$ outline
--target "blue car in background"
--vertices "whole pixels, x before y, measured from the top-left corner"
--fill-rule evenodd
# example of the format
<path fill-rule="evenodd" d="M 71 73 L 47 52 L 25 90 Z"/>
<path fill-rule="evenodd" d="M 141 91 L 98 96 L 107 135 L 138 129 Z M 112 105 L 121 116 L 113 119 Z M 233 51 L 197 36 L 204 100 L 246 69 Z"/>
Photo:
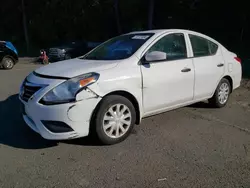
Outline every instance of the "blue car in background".
<path fill-rule="evenodd" d="M 12 69 L 14 66 L 18 61 L 18 53 L 16 49 L 11 42 L 5 41 L 0 41 L 0 68 L 8 69 Z"/>

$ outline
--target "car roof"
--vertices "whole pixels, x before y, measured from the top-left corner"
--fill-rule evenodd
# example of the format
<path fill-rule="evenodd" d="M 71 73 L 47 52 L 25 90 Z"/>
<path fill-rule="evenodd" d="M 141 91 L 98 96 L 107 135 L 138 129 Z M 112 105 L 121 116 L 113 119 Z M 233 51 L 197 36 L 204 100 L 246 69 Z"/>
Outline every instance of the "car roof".
<path fill-rule="evenodd" d="M 172 33 L 173 32 L 175 33 L 180 32 L 196 35 L 202 37 L 203 37 L 212 41 L 220 45 L 222 45 L 219 42 L 212 38 L 204 34 L 194 31 L 182 29 L 156 29 L 154 30 L 150 30 L 136 31 L 128 33 L 129 34 L 149 33 L 153 33 L 158 35 L 158 36 L 162 34 L 164 34 L 170 32 Z"/>
<path fill-rule="evenodd" d="M 169 32 L 192 32 L 194 31 L 190 31 L 181 29 L 156 29 L 154 30 L 148 30 L 138 31 L 130 32 L 131 34 L 134 33 L 132 34 L 141 33 L 152 33 L 159 34 Z"/>

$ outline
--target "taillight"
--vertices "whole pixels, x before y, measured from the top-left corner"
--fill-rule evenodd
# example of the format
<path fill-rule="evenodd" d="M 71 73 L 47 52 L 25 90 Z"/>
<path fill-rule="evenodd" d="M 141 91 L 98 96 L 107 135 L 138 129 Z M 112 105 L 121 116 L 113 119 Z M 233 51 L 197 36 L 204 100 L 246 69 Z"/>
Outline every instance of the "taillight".
<path fill-rule="evenodd" d="M 234 57 L 235 60 L 240 63 L 242 62 L 240 58 L 238 57 Z"/>

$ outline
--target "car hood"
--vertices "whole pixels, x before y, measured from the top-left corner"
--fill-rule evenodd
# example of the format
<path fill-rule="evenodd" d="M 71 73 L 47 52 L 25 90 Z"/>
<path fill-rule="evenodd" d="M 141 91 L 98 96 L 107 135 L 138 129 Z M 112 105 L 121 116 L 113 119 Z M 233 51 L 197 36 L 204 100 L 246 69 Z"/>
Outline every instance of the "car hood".
<path fill-rule="evenodd" d="M 69 59 L 71 60 L 60 61 L 62 62 L 53 63 L 37 69 L 35 72 L 42 75 L 49 76 L 54 76 L 61 77 L 70 78 L 81 75 L 82 74 L 92 72 L 99 72 L 108 69 L 114 68 L 118 63 L 118 61 L 107 61 L 91 60 L 73 59 Z"/>

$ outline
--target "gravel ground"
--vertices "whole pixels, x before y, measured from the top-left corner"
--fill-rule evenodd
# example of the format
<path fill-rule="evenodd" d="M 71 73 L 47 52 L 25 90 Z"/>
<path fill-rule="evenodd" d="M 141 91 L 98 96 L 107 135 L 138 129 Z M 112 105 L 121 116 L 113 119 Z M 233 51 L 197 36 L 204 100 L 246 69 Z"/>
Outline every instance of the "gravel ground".
<path fill-rule="evenodd" d="M 227 106 L 222 109 L 212 109 L 205 103 L 201 103 L 144 119 L 140 125 L 136 127 L 131 136 L 122 143 L 111 146 L 100 146 L 90 138 L 57 142 L 44 140 L 25 125 L 19 112 L 18 99 L 17 93 L 21 82 L 27 74 L 39 65 L 20 63 L 15 66 L 13 70 L 8 71 L 0 70 L 0 81 L 1 85 L 0 98 L 0 187 L 7 188 L 61 187 L 81 188 L 79 187 L 127 188 L 136 187 L 140 188 L 201 187 L 209 187 L 250 188 L 250 93 L 249 89 L 242 87 L 234 92 Z M 248 82 L 243 84 L 247 86 Z"/>

